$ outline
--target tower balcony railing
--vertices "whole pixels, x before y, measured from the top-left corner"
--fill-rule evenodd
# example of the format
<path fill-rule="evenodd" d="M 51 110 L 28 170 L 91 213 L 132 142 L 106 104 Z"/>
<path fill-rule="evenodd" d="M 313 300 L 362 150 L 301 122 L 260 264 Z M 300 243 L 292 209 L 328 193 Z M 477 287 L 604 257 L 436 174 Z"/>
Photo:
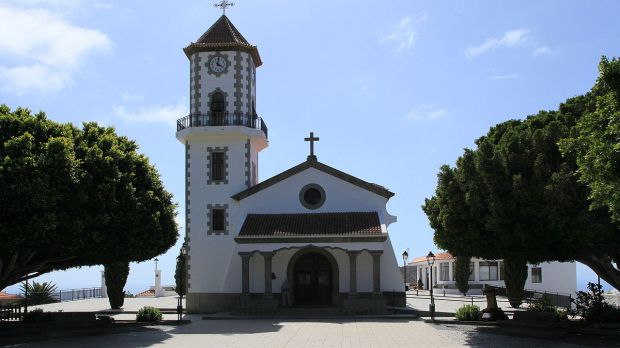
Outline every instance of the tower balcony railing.
<path fill-rule="evenodd" d="M 267 126 L 263 120 L 255 114 L 255 115 L 239 113 L 217 112 L 211 112 L 204 114 L 191 114 L 177 120 L 177 131 L 192 127 L 219 126 L 243 126 L 261 130 L 268 138 L 268 130 Z"/>

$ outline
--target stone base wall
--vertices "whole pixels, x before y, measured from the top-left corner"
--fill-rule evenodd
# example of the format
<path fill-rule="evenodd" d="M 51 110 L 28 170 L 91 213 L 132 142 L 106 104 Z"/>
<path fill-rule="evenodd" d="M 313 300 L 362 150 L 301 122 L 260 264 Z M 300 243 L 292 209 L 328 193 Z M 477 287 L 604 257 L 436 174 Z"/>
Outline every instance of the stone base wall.
<path fill-rule="evenodd" d="M 186 302 L 187 310 L 191 314 L 220 312 L 227 311 L 235 311 L 248 313 L 255 312 L 259 313 L 270 312 L 275 312 L 281 304 L 281 297 L 280 293 L 275 293 L 269 298 L 265 298 L 264 294 L 254 293 L 248 295 L 244 295 L 239 293 L 188 293 Z M 386 306 L 401 307 L 406 307 L 406 298 L 404 292 L 384 292 L 379 296 L 375 296 L 371 293 L 359 293 L 356 298 L 349 298 L 348 293 L 340 293 L 333 306 L 341 308 L 345 314 L 378 314 L 385 313 Z"/>
<path fill-rule="evenodd" d="M 193 293 L 191 292 L 187 294 L 186 302 L 187 312 L 191 314 L 211 313 L 231 310 L 236 309 L 240 302 L 241 293 Z"/>

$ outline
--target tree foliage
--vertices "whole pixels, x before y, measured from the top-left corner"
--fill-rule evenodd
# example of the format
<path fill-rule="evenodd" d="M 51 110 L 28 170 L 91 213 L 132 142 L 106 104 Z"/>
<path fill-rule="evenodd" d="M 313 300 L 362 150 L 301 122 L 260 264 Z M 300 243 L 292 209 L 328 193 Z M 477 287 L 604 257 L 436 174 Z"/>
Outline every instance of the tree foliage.
<path fill-rule="evenodd" d="M 144 261 L 164 252 L 174 244 L 178 235 L 175 219 L 175 208 L 171 194 L 164 189 L 157 172 L 144 155 L 139 154 L 137 143 L 116 134 L 113 128 L 99 126 L 95 123 L 85 123 L 82 128 L 50 121 L 43 113 L 31 114 L 29 110 L 20 108 L 12 112 L 6 105 L 0 105 L 0 226 L 0 288 L 55 270 L 117 262 Z"/>
<path fill-rule="evenodd" d="M 57 286 L 51 282 L 46 282 L 40 283 L 35 281 L 27 284 L 23 282 L 20 287 L 22 292 L 27 300 L 29 305 L 38 305 L 56 302 L 59 302 L 53 296 L 57 289 Z"/>
<path fill-rule="evenodd" d="M 457 289 L 464 295 L 466 295 L 469 288 L 469 278 L 471 274 L 470 263 L 471 265 L 471 257 L 467 256 L 457 256 L 454 265 L 455 270 L 454 273 L 455 281 Z"/>
<path fill-rule="evenodd" d="M 599 77 L 591 93 L 591 107 L 584 110 L 576 125 L 575 129 L 568 138 L 561 143 L 561 150 L 570 156 L 575 155 L 579 170 L 580 179 L 588 185 L 591 190 L 590 197 L 595 207 L 607 206 L 616 221 L 620 221 L 620 59 L 614 58 L 610 60 L 603 56 L 599 66 Z"/>
<path fill-rule="evenodd" d="M 177 257 L 175 273 L 175 286 L 176 284 L 175 290 L 180 296 L 184 296 L 186 293 L 186 256 L 179 252 L 179 256 Z"/>
<path fill-rule="evenodd" d="M 556 111 L 542 111 L 524 120 L 510 120 L 492 127 L 488 133 L 476 141 L 477 149 L 466 149 L 454 167 L 442 166 L 438 175 L 438 183 L 434 197 L 426 200 L 423 208 L 435 232 L 434 239 L 437 245 L 455 255 L 467 255 L 490 259 L 505 259 L 506 285 L 509 297 L 517 298 L 527 275 L 526 264 L 550 261 L 582 261 L 616 288 L 620 287 L 620 274 L 617 263 L 620 259 L 620 233 L 617 225 L 613 223 L 607 210 L 589 204 L 588 198 L 591 193 L 589 187 L 577 179 L 578 168 L 576 159 L 572 151 L 562 155 L 557 144 L 574 134 L 581 117 L 597 109 L 595 87 L 592 92 L 568 100 Z"/>
<path fill-rule="evenodd" d="M 104 264 L 104 274 L 109 302 L 112 309 L 120 309 L 123 305 L 125 296 L 124 287 L 126 283 L 129 272 L 129 262 L 114 262 L 116 263 Z"/>

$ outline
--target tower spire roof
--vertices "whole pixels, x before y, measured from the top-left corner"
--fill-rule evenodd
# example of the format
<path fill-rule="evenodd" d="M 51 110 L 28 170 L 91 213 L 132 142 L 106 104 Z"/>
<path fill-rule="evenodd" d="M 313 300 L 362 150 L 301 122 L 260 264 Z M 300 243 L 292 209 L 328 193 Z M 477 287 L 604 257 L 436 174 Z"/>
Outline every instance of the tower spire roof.
<path fill-rule="evenodd" d="M 197 41 L 184 48 L 184 51 L 188 58 L 195 52 L 222 50 L 241 50 L 249 52 L 252 56 L 258 68 L 262 63 L 257 47 L 250 44 L 236 28 L 226 15 L 222 15 Z"/>

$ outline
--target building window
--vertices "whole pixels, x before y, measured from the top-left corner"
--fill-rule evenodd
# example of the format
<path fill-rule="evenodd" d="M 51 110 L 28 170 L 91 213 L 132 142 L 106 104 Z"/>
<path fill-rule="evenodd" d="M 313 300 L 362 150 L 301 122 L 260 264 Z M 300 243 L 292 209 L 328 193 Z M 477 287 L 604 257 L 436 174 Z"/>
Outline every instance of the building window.
<path fill-rule="evenodd" d="M 504 263 L 503 261 L 499 261 L 499 278 L 500 280 L 504 280 L 505 268 Z"/>
<path fill-rule="evenodd" d="M 498 262 L 485 261 L 481 261 L 479 264 L 479 274 L 480 278 L 478 278 L 482 281 L 489 281 L 498 280 Z"/>
<path fill-rule="evenodd" d="M 299 197 L 301 204 L 305 207 L 309 209 L 317 209 L 321 207 L 325 201 L 326 196 L 324 189 L 320 185 L 316 184 L 309 184 L 300 189 Z"/>
<path fill-rule="evenodd" d="M 215 92 L 211 94 L 210 107 L 210 118 L 209 126 L 221 126 L 225 125 L 224 115 L 226 106 L 226 103 L 224 94 L 220 92 Z"/>
<path fill-rule="evenodd" d="M 469 281 L 474 281 L 475 279 L 475 264 L 476 263 L 472 262 L 470 264 L 470 272 Z"/>
<path fill-rule="evenodd" d="M 440 263 L 440 281 L 449 281 L 449 263 L 447 262 L 443 262 L 445 263 Z"/>
<path fill-rule="evenodd" d="M 211 230 L 214 231 L 224 231 L 225 229 L 225 210 L 223 209 L 212 209 L 211 214 Z"/>
<path fill-rule="evenodd" d="M 531 270 L 531 282 L 534 283 L 542 283 L 542 269 L 539 267 L 532 267 Z"/>
<path fill-rule="evenodd" d="M 215 184 L 228 184 L 227 177 L 227 172 L 228 166 L 227 162 L 228 158 L 227 153 L 228 147 L 207 147 L 208 155 L 208 164 L 207 171 L 208 175 L 207 182 L 208 185 Z"/>
<path fill-rule="evenodd" d="M 225 173 L 224 168 L 225 154 L 222 152 L 211 152 L 211 179 L 214 181 L 221 181 L 225 179 Z"/>

